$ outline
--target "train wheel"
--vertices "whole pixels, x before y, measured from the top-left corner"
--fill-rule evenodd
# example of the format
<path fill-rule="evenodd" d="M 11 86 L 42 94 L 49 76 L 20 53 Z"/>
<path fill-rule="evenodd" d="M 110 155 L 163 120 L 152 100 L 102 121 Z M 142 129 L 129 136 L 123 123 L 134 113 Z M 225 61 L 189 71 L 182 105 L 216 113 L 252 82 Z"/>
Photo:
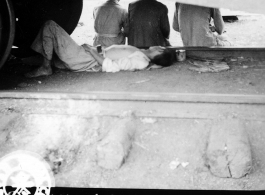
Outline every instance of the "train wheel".
<path fill-rule="evenodd" d="M 65 30 L 70 34 L 73 32 L 77 25 L 81 15 L 83 6 L 83 0 L 13 0 L 15 10 L 16 20 L 17 18 L 16 25 L 16 31 L 14 45 L 18 47 L 28 48 L 32 43 L 37 35 L 39 30 L 44 23 L 48 20 L 52 20 L 59 24 Z"/>
<path fill-rule="evenodd" d="M 57 23 L 63 28 L 70 34 L 73 32 L 77 25 L 81 15 L 83 7 L 83 0 L 0 0 L 0 59 L 0 69 L 8 57 L 11 49 L 13 45 L 18 47 L 18 49 L 12 49 L 12 54 L 19 57 L 24 57 L 28 56 L 32 54 L 32 50 L 30 50 L 30 46 L 38 33 L 39 30 L 44 23 L 48 20 L 53 20 Z"/>
<path fill-rule="evenodd" d="M 11 0 L 1 0 L 0 3 L 0 68 L 1 68 L 7 59 L 9 55 L 14 40 L 15 30 L 15 20 L 13 8 Z"/>

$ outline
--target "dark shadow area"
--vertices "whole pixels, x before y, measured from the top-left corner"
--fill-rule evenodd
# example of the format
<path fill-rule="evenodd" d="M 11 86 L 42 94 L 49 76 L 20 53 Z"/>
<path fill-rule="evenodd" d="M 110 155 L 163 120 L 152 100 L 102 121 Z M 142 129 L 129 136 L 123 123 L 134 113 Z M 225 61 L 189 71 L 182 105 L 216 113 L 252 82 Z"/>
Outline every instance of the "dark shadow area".
<path fill-rule="evenodd" d="M 161 190 L 155 189 L 121 189 L 105 188 L 107 189 L 99 188 L 72 188 L 56 187 L 51 189 L 51 195 L 55 195 L 59 194 L 62 195 L 66 194 L 68 195 L 77 194 L 81 194 L 102 195 L 132 195 L 130 194 L 137 195 L 147 195 L 145 194 L 162 195 L 189 194 L 193 193 L 214 194 L 219 194 L 224 193 L 224 191 L 210 190 L 206 191 L 200 190 L 171 190 L 159 189 Z M 225 191 L 225 194 L 237 194 L 237 192 L 233 191 Z M 246 191 L 238 191 L 238 193 L 242 194 L 246 194 L 248 192 Z"/>
<path fill-rule="evenodd" d="M 27 66 L 26 66 L 20 62 L 21 61 L 17 59 L 13 59 L 5 63 L 0 72 L 0 90 L 5 90 L 12 89 L 18 86 L 18 84 L 24 81 L 25 79 L 26 78 L 22 75 L 31 69 Z"/>
<path fill-rule="evenodd" d="M 225 22 L 226 22 L 230 23 L 235 22 L 239 20 L 237 16 L 223 16 L 224 23 Z"/>
<path fill-rule="evenodd" d="M 46 76 L 35 78 L 27 78 L 23 75 L 25 74 L 31 71 L 32 71 L 38 67 L 39 63 L 38 59 L 34 53 L 28 53 L 24 52 L 20 53 L 17 51 L 14 52 L 18 52 L 16 56 L 20 57 L 16 57 L 12 55 L 11 55 L 8 60 L 3 66 L 0 71 L 0 90 L 11 90 L 22 89 L 28 87 L 30 87 L 30 83 L 34 82 L 38 82 L 40 78 L 44 78 Z M 30 59 L 32 64 L 27 64 L 22 61 L 22 59 Z M 55 72 L 59 72 L 57 71 L 59 70 L 54 67 L 53 68 L 54 73 Z M 33 59 L 36 57 L 35 61 L 31 59 L 31 55 Z M 19 58 L 21 57 L 19 56 L 23 57 L 27 56 L 27 58 Z"/>
<path fill-rule="evenodd" d="M 28 47 L 24 48 L 23 47 L 21 48 L 12 48 L 10 54 L 18 58 L 24 58 L 32 56 L 37 55 L 37 53 Z"/>

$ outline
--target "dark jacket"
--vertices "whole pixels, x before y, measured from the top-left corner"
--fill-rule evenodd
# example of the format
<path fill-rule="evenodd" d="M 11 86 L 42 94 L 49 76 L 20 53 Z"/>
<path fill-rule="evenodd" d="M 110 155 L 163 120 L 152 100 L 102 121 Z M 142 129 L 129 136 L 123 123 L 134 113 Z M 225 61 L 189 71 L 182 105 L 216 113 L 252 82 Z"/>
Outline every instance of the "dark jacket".
<path fill-rule="evenodd" d="M 129 13 L 129 25 L 128 44 L 134 46 L 139 47 L 162 46 L 168 46 L 169 44 L 168 40 L 170 32 L 170 26 L 168 18 L 168 11 L 167 7 L 163 4 L 154 0 L 139 0 L 129 4 L 128 15 Z"/>

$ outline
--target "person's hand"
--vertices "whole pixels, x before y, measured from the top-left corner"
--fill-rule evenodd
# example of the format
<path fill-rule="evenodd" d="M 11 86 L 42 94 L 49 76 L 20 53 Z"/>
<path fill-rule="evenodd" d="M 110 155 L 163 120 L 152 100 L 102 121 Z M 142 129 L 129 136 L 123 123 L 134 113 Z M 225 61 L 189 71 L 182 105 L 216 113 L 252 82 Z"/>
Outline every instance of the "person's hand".
<path fill-rule="evenodd" d="M 227 41 L 228 39 L 228 38 L 227 34 L 221 34 L 223 35 L 219 35 L 217 36 L 219 40 L 223 41 Z"/>
<path fill-rule="evenodd" d="M 149 54 L 151 58 L 151 59 L 156 56 L 162 54 L 166 48 L 165 47 L 157 46 L 153 46 L 149 48 L 150 53 Z"/>
<path fill-rule="evenodd" d="M 162 53 L 163 53 L 166 48 L 165 47 L 157 46 L 153 46 L 148 49 L 151 51 L 156 51 Z"/>
<path fill-rule="evenodd" d="M 90 52 L 91 48 L 91 46 L 87 44 L 83 44 L 82 47 L 86 50 L 84 51 Z"/>
<path fill-rule="evenodd" d="M 93 52 L 98 53 L 97 48 L 95 47 L 91 47 L 90 50 L 90 52 Z"/>
<path fill-rule="evenodd" d="M 93 49 L 93 51 L 97 51 L 96 47 L 91 46 L 88 44 L 83 44 L 82 47 L 86 50 L 84 51 L 91 52 Z"/>
<path fill-rule="evenodd" d="M 148 51 L 149 49 L 148 55 L 149 59 L 155 59 L 153 58 L 164 53 L 164 51 L 166 48 L 165 47 L 157 46 L 151 46 L 153 47 L 149 47 Z"/>
<path fill-rule="evenodd" d="M 152 63 L 149 63 L 148 67 L 146 68 L 147 70 L 158 69 L 162 69 L 163 67 L 163 66 Z"/>

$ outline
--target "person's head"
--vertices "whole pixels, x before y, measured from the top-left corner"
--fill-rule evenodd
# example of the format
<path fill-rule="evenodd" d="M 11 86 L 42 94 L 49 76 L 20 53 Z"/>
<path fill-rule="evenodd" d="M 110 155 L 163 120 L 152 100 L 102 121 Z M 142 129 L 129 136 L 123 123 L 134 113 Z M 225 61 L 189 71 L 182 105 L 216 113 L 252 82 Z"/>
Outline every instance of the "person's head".
<path fill-rule="evenodd" d="M 165 67 L 172 65 L 176 60 L 176 55 L 175 50 L 166 49 L 166 48 L 158 46 L 154 46 L 156 47 L 150 47 L 149 50 L 149 57 L 152 63 L 158 65 Z"/>

